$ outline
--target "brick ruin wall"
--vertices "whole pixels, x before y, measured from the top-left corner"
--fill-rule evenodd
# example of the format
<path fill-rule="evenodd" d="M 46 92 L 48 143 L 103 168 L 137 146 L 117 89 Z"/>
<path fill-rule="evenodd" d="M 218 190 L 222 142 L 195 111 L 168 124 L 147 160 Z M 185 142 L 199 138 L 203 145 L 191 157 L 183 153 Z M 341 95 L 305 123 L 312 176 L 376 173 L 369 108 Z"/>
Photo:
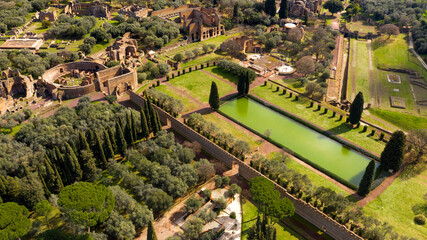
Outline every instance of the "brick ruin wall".
<path fill-rule="evenodd" d="M 108 80 L 107 81 L 107 86 L 108 94 L 114 94 L 114 91 L 117 86 L 121 87 L 119 88 L 120 92 L 126 91 L 128 89 L 125 89 L 126 85 L 131 87 L 134 88 L 138 85 L 137 79 L 137 75 L 136 71 L 133 70 L 129 72 L 113 78 Z"/>
<path fill-rule="evenodd" d="M 151 16 L 166 17 L 170 17 L 174 15 L 178 15 L 180 11 L 181 12 L 184 11 L 188 9 L 193 8 L 189 5 L 187 4 L 174 8 L 168 8 L 156 11 L 151 12 Z"/>
<path fill-rule="evenodd" d="M 165 123 L 170 124 L 173 130 L 190 140 L 198 142 L 204 150 L 218 160 L 222 161 L 230 167 L 236 162 L 239 166 L 239 175 L 250 181 L 253 177 L 262 176 L 268 179 L 268 178 L 245 163 L 227 152 L 206 138 L 179 121 L 158 107 L 153 104 L 153 108 L 159 113 L 160 120 Z M 357 240 L 364 240 L 351 231 L 311 205 L 291 195 L 281 186 L 274 182 L 273 182 L 281 195 L 290 199 L 294 204 L 296 213 L 320 229 L 326 232 L 332 237 L 336 239 Z M 144 99 L 133 91 L 129 92 L 131 101 L 142 107 L 144 104 Z"/>
<path fill-rule="evenodd" d="M 91 84 L 83 86 L 67 87 L 63 87 L 59 88 L 59 90 L 64 92 L 63 96 L 65 100 L 66 99 L 70 99 L 80 97 L 85 95 L 96 91 L 95 88 L 95 84 Z"/>
<path fill-rule="evenodd" d="M 98 80 L 102 83 L 106 82 L 107 80 L 117 76 L 121 74 L 122 73 L 120 64 L 116 66 L 102 70 L 103 71 L 98 71 L 96 74 Z"/>

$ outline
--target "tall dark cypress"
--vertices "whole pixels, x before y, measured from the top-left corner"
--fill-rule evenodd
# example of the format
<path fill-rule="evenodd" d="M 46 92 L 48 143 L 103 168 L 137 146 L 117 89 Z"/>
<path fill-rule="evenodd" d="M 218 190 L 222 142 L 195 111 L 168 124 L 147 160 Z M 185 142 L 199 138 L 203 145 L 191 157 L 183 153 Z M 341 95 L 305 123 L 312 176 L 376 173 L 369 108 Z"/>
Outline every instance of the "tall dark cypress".
<path fill-rule="evenodd" d="M 271 16 L 275 16 L 276 14 L 276 1 L 274 0 L 266 0 L 265 3 L 265 7 L 264 9 L 265 13 Z"/>
<path fill-rule="evenodd" d="M 65 150 L 64 160 L 66 164 L 70 169 L 70 170 L 72 177 L 72 181 L 77 181 L 81 180 L 82 176 L 82 171 L 79 163 L 74 151 L 68 143 L 67 142 L 64 144 L 66 151 Z"/>
<path fill-rule="evenodd" d="M 45 181 L 43 177 L 41 175 L 41 168 L 39 164 L 38 169 L 38 173 L 40 174 L 38 174 L 43 187 L 45 192 L 45 195 L 48 197 L 50 197 L 51 193 L 47 186 Z"/>
<path fill-rule="evenodd" d="M 95 145 L 95 135 L 92 129 L 89 129 L 87 132 L 87 140 L 90 147 L 94 147 Z"/>
<path fill-rule="evenodd" d="M 105 168 L 107 164 L 107 160 L 102 146 L 101 140 L 99 136 L 98 132 L 93 133 L 95 134 L 96 153 L 96 156 L 100 165 L 104 168 Z"/>
<path fill-rule="evenodd" d="M 235 3 L 234 5 L 233 12 L 233 16 L 235 19 L 238 15 L 239 10 L 239 6 L 238 3 Z"/>
<path fill-rule="evenodd" d="M 284 19 L 288 18 L 288 0 L 281 0 L 279 12 L 279 18 Z"/>
<path fill-rule="evenodd" d="M 117 152 L 117 148 L 116 139 L 114 131 L 111 126 L 108 126 L 107 128 L 109 136 L 110 136 L 111 143 L 115 152 Z"/>
<path fill-rule="evenodd" d="M 66 163 L 62 153 L 60 151 L 58 147 L 56 145 L 54 148 L 56 160 L 55 164 L 59 170 L 62 178 L 62 182 L 66 184 L 66 185 L 72 183 L 72 177 L 70 169 Z"/>
<path fill-rule="evenodd" d="M 129 145 L 130 145 L 134 142 L 132 126 L 131 121 L 129 115 L 130 114 L 126 114 L 126 124 L 124 132 L 125 138 L 128 144 Z"/>
<path fill-rule="evenodd" d="M 115 159 L 114 152 L 114 150 L 111 143 L 110 137 L 107 130 L 104 129 L 104 149 L 105 155 L 108 160 L 111 159 Z"/>
<path fill-rule="evenodd" d="M 150 119 L 151 131 L 155 132 L 156 130 L 157 132 L 156 125 L 157 123 L 156 122 L 157 120 L 155 116 L 155 110 L 154 110 L 150 99 L 147 99 L 147 105 L 148 111 L 150 114 Z"/>
<path fill-rule="evenodd" d="M 79 132 L 79 147 L 80 151 L 85 150 L 90 151 L 90 147 L 88 143 L 86 138 L 82 132 Z"/>
<path fill-rule="evenodd" d="M 380 160 L 383 167 L 383 169 L 387 171 L 391 169 L 395 172 L 398 171 L 402 163 L 404 155 L 405 144 L 406 142 L 406 137 L 405 133 L 399 130 L 400 131 L 395 131 L 392 135 L 389 141 L 386 145 L 382 153 L 381 154 Z"/>
<path fill-rule="evenodd" d="M 250 88 L 249 72 L 250 71 L 246 71 L 244 75 L 245 77 L 245 96 L 247 96 L 249 92 Z"/>
<path fill-rule="evenodd" d="M 159 132 L 161 131 L 161 127 L 162 127 L 159 116 L 157 111 L 154 112 L 154 117 L 155 125 L 154 123 L 155 128 L 154 131 L 154 135 L 155 135 Z"/>
<path fill-rule="evenodd" d="M 47 156 L 45 156 L 44 162 L 46 173 L 45 177 L 44 177 L 46 185 L 52 193 L 58 193 L 61 189 L 61 182 L 56 173 L 52 165 Z"/>
<path fill-rule="evenodd" d="M 212 80 L 211 88 L 210 92 L 209 103 L 212 109 L 216 110 L 218 109 L 220 105 L 220 101 L 219 97 L 218 90 L 216 83 L 213 81 Z"/>
<path fill-rule="evenodd" d="M 116 140 L 118 152 L 119 152 L 123 157 L 127 149 L 127 144 L 124 135 L 122 131 L 122 127 L 120 125 L 119 121 L 116 121 Z"/>
<path fill-rule="evenodd" d="M 151 118 L 153 116 L 151 116 L 148 106 L 148 101 L 145 101 L 144 107 L 143 109 L 146 117 L 147 125 L 150 133 L 151 131 L 152 133 Z"/>
<path fill-rule="evenodd" d="M 139 126 L 137 125 L 135 121 L 135 117 L 133 113 L 133 111 L 131 111 L 130 118 L 131 118 L 131 122 L 133 137 L 133 138 L 135 142 L 138 138 L 137 134 Z"/>
<path fill-rule="evenodd" d="M 354 100 L 350 106 L 350 114 L 349 119 L 350 117 L 350 123 L 353 124 L 353 125 L 358 123 L 361 119 L 361 118 L 363 111 L 363 107 L 364 103 L 363 94 L 362 92 L 359 92 L 356 96 Z"/>
<path fill-rule="evenodd" d="M 141 134 L 142 138 L 148 138 L 148 137 L 150 133 L 150 131 L 148 127 L 146 116 L 144 112 L 144 110 L 142 107 L 140 110 L 141 128 L 140 126 L 141 130 Z"/>
<path fill-rule="evenodd" d="M 156 233 L 154 228 L 153 223 L 151 220 L 148 226 L 147 233 L 147 240 L 157 240 L 157 238 Z"/>
<path fill-rule="evenodd" d="M 78 156 L 78 152 L 79 152 L 73 140 L 70 139 L 68 142 L 74 152 L 76 156 Z"/>
<path fill-rule="evenodd" d="M 244 96 L 246 89 L 246 80 L 244 76 L 244 74 L 240 74 L 239 76 L 237 88 L 239 96 Z"/>
<path fill-rule="evenodd" d="M 366 196 L 370 191 L 371 186 L 373 179 L 375 167 L 375 163 L 373 159 L 367 166 L 364 174 L 362 178 L 360 184 L 359 182 L 358 194 L 362 196 Z"/>

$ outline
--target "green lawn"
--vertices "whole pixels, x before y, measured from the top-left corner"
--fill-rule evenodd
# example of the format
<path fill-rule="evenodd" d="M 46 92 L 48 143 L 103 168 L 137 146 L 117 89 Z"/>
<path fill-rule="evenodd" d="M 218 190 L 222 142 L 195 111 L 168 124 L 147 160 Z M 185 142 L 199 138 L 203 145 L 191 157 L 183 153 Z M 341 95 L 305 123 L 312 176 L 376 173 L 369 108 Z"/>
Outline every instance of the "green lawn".
<path fill-rule="evenodd" d="M 238 81 L 238 77 L 234 74 L 225 71 L 216 66 L 215 67 L 211 67 L 203 69 L 205 70 L 220 77 L 229 81 L 237 85 Z"/>
<path fill-rule="evenodd" d="M 220 80 L 201 71 L 192 71 L 194 72 L 187 73 L 183 75 L 176 77 L 169 82 L 182 91 L 187 93 L 201 102 L 208 103 L 209 96 L 210 92 L 210 88 L 212 81 L 216 82 L 218 89 L 219 95 L 220 97 L 234 90 L 234 88 Z"/>
<path fill-rule="evenodd" d="M 258 211 L 257 207 L 251 203 L 251 202 L 246 199 L 242 199 L 242 212 L 243 216 L 242 223 L 242 239 L 245 240 L 247 239 L 248 230 L 253 226 L 256 222 Z M 295 232 L 293 230 L 282 224 L 277 223 L 275 225 L 277 232 L 277 239 L 290 240 L 303 240 L 306 238 L 304 238 Z"/>
<path fill-rule="evenodd" d="M 204 55 L 200 57 L 182 64 L 181 65 L 180 67 L 181 69 L 191 67 L 189 66 L 199 65 L 202 63 L 208 62 L 214 60 L 214 59 L 223 57 L 224 56 L 219 54 L 213 53 L 209 53 L 211 54 Z"/>
<path fill-rule="evenodd" d="M 351 72 L 349 74 L 349 79 L 353 80 L 353 75 L 356 82 L 356 89 L 352 89 L 351 81 L 348 85 L 349 92 L 348 97 L 352 97 L 350 98 L 353 99 L 352 93 L 354 93 L 354 97 L 359 91 L 363 92 L 365 98 L 368 103 L 371 99 L 370 95 L 369 68 L 369 60 L 368 53 L 367 42 L 354 40 L 352 38 L 351 42 L 352 46 L 351 50 L 357 49 L 351 56 L 350 63 L 351 69 L 350 67 Z"/>
<path fill-rule="evenodd" d="M 375 47 L 373 59 L 375 65 L 381 65 L 394 68 L 398 68 L 409 69 L 417 71 L 427 79 L 427 71 L 421 65 L 418 60 L 415 59 L 413 55 L 409 50 L 408 45 L 405 39 L 406 35 L 400 34 L 401 35 L 391 37 L 391 39 L 385 40 L 386 37 L 378 38 L 374 44 L 377 47 Z"/>
<path fill-rule="evenodd" d="M 375 26 L 367 24 L 361 21 L 355 21 L 357 22 L 352 22 L 347 24 L 347 28 L 348 27 L 350 31 L 359 31 L 359 33 L 366 33 L 366 34 L 370 32 L 372 33 L 376 33 L 376 29 Z"/>
<path fill-rule="evenodd" d="M 398 178 L 378 197 L 366 206 L 364 207 L 364 211 L 369 215 L 371 215 L 380 220 L 387 222 L 394 227 L 395 230 L 403 235 L 420 239 L 424 239 L 427 235 L 427 228 L 425 224 L 424 226 L 416 225 L 413 220 L 416 215 L 413 210 L 413 207 L 424 202 L 423 195 L 427 193 L 427 171 L 424 167 L 424 171 L 419 175 L 405 180 L 405 173 L 408 169 Z"/>
<path fill-rule="evenodd" d="M 323 186 L 329 188 L 333 190 L 337 193 L 342 194 L 343 196 L 347 196 L 350 194 L 344 190 L 327 179 L 319 175 L 315 172 L 308 168 L 302 165 L 295 160 L 289 157 L 285 165 L 289 168 L 294 170 L 298 173 L 305 175 L 309 178 L 313 185 L 317 187 Z M 272 152 L 269 156 L 274 157 L 275 155 L 279 155 L 281 153 L 276 152 Z"/>
<path fill-rule="evenodd" d="M 19 130 L 21 126 L 21 124 L 18 125 L 12 128 L 12 131 L 8 130 L 10 129 L 0 128 L 0 133 L 3 134 L 8 134 L 12 136 L 12 137 L 15 136 L 15 135 Z"/>
<path fill-rule="evenodd" d="M 376 108 L 368 110 L 371 112 L 371 113 L 405 130 L 418 129 L 427 129 L 427 119 L 426 117 L 422 117 L 416 116 L 410 114 L 397 112 L 395 111 L 390 111 L 377 108 Z"/>
<path fill-rule="evenodd" d="M 351 129 L 345 124 L 344 119 L 342 121 L 338 121 L 338 115 L 331 119 L 332 112 L 325 115 L 322 115 L 323 111 L 315 111 L 317 108 L 306 108 L 309 106 L 309 102 L 301 97 L 299 101 L 293 101 L 282 95 L 278 95 L 282 92 L 273 92 L 273 89 L 269 86 L 260 86 L 250 89 L 252 93 L 294 114 L 319 126 L 368 150 L 375 153 L 380 154 L 384 147 L 383 143 L 367 136 L 369 133 L 360 133 L 362 129 Z"/>
<path fill-rule="evenodd" d="M 254 137 L 243 130 L 239 129 L 235 125 L 230 123 L 219 116 L 213 113 L 208 114 L 204 115 L 203 116 L 207 121 L 212 122 L 223 131 L 226 133 L 232 134 L 236 139 L 242 140 L 247 142 L 251 148 L 253 152 L 257 147 L 261 145 L 261 141 L 255 141 Z"/>
<path fill-rule="evenodd" d="M 175 91 L 170 87 L 166 85 L 161 85 L 157 87 L 156 88 L 156 89 L 176 99 L 181 100 L 185 107 L 184 112 L 184 113 L 187 112 L 192 111 L 198 108 L 199 106 L 197 103 L 190 99 L 182 95 L 181 95 Z"/>

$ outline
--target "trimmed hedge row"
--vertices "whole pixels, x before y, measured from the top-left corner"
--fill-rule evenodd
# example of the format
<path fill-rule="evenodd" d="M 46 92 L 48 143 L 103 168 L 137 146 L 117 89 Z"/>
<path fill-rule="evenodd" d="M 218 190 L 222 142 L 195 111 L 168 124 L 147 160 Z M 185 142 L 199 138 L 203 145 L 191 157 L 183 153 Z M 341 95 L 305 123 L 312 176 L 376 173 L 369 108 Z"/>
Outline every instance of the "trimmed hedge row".
<path fill-rule="evenodd" d="M 336 135 L 328 131 L 326 131 L 311 123 L 288 112 L 283 110 L 283 109 L 277 107 L 266 103 L 261 99 L 257 97 L 250 94 L 248 94 L 248 97 L 253 100 L 264 105 L 277 112 L 298 122 L 330 138 L 351 149 L 355 150 L 360 153 L 378 162 L 380 161 L 378 156 L 354 144 L 336 136 Z"/>

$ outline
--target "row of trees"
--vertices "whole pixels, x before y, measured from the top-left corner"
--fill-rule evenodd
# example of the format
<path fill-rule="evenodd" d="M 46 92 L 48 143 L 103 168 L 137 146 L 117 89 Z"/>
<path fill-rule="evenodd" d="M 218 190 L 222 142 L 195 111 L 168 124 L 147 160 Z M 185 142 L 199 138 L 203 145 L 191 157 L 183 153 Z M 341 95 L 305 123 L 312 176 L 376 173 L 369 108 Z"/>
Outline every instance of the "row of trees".
<path fill-rule="evenodd" d="M 77 19 L 66 15 L 60 15 L 58 18 L 46 32 L 46 35 L 50 38 L 73 39 L 81 39 L 84 35 L 88 34 L 95 25 L 96 25 L 97 21 L 95 17 L 91 16 L 85 16 L 81 18 Z"/>
<path fill-rule="evenodd" d="M 174 54 L 173 60 L 177 62 L 189 61 L 200 56 L 202 53 L 206 54 L 215 50 L 217 46 L 214 44 L 204 44 L 202 47 L 202 49 L 198 48 L 195 48 L 191 50 L 188 50 L 183 53 L 179 53 L 175 55 Z"/>
<path fill-rule="evenodd" d="M 172 97 L 154 88 L 151 88 L 146 91 L 148 97 L 153 98 L 156 103 L 156 105 L 158 105 L 164 110 L 174 116 L 178 116 L 184 109 L 185 107 L 181 100 Z"/>

